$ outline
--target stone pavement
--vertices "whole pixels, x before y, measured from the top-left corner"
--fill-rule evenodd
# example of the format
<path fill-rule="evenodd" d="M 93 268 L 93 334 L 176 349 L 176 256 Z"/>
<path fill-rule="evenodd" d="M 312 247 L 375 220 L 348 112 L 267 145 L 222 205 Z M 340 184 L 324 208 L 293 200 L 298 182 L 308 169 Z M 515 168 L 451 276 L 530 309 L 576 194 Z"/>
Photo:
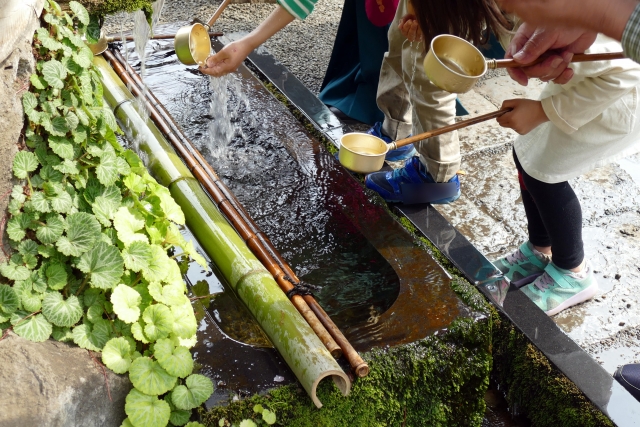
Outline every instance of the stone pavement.
<path fill-rule="evenodd" d="M 591 172 L 570 182 L 581 202 L 583 211 L 583 234 L 586 256 L 591 261 L 601 289 L 595 299 L 571 308 L 553 317 L 553 321 L 612 374 L 620 364 L 640 362 L 640 303 L 638 293 L 640 282 L 640 154 Z M 494 120 L 460 130 L 462 156 L 462 197 L 452 205 L 437 205 L 437 210 L 491 260 L 516 249 L 519 244 L 527 239 L 526 222 L 511 152 L 512 143 L 517 134 L 511 130 L 501 128 Z M 472 117 L 490 112 L 500 107 L 503 100 L 523 97 L 536 100 L 544 84 L 538 81 L 531 81 L 528 87 L 519 86 L 504 73 L 497 73 L 478 84 L 473 90 L 459 97 Z"/>

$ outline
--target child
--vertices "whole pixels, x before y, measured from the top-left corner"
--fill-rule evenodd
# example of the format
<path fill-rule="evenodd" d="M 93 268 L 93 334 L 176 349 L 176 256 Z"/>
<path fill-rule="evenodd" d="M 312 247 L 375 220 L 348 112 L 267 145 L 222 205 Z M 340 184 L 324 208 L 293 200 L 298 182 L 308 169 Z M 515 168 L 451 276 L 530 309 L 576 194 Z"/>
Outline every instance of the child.
<path fill-rule="evenodd" d="M 529 240 L 521 245 L 514 253 L 496 261 L 496 266 L 512 281 L 531 282 L 521 290 L 539 307 L 549 315 L 553 315 L 571 306 L 592 298 L 597 292 L 598 286 L 589 263 L 585 262 L 582 238 L 582 213 L 578 199 L 567 181 L 612 161 L 640 150 L 640 120 L 636 119 L 640 112 L 638 102 L 640 79 L 640 66 L 632 61 L 626 60 L 588 62 L 573 64 L 574 76 L 565 86 L 550 83 L 544 88 L 539 101 L 519 99 L 505 101 L 502 106 L 514 109 L 497 119 L 499 124 L 513 129 L 521 135 L 514 141 L 514 159 L 518 171 L 523 203 L 528 222 Z M 621 51 L 621 44 L 600 34 L 588 52 L 596 53 Z"/>
<path fill-rule="evenodd" d="M 369 132 L 390 141 L 455 123 L 455 95 L 439 89 L 428 80 L 422 68 L 423 59 L 433 37 L 439 34 L 455 34 L 479 46 L 487 42 L 490 32 L 500 36 L 512 28 L 510 21 L 504 16 L 493 0 L 412 0 L 400 0 L 397 12 L 388 32 L 389 49 L 383 61 L 378 89 L 377 100 L 378 105 L 385 115 L 384 123 Z M 411 194 L 412 202 L 450 203 L 460 196 L 460 185 L 457 174 L 460 164 L 460 149 L 457 132 L 451 132 L 416 143 L 419 156 L 410 158 L 403 167 L 390 172 L 378 172 L 365 176 L 365 186 L 379 193 L 387 202 L 407 202 L 406 194 Z M 416 28 L 420 28 L 422 35 L 415 37 Z M 446 183 L 440 189 L 432 183 Z M 425 40 L 421 43 L 409 42 L 411 40 Z"/>

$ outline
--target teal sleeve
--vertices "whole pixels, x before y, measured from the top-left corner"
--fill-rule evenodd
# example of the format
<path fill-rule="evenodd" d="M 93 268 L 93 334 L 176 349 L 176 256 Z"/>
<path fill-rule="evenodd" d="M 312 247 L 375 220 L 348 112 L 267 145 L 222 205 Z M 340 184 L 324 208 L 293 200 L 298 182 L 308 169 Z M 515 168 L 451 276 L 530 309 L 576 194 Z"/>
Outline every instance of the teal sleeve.
<path fill-rule="evenodd" d="M 317 0 L 277 0 L 277 3 L 286 10 L 297 19 L 303 20 L 313 11 L 315 4 Z"/>
<path fill-rule="evenodd" d="M 640 62 L 640 3 L 631 15 L 623 33 L 621 42 L 626 56 L 637 62 Z"/>

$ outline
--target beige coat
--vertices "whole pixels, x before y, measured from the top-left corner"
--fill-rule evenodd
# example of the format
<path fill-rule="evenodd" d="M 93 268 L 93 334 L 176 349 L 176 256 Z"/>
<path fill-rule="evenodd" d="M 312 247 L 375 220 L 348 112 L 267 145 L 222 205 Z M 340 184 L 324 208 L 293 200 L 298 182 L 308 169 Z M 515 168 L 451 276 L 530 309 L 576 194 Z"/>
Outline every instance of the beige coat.
<path fill-rule="evenodd" d="M 545 87 L 540 97 L 545 112 L 550 121 L 539 126 L 526 135 L 519 136 L 513 145 L 519 160 L 527 174 L 545 183 L 556 183 L 566 181 L 615 160 L 640 151 L 640 106 L 638 100 L 640 80 L 640 65 L 629 59 L 620 60 L 587 62 L 572 64 L 575 74 L 569 83 L 562 85 L 550 83 Z M 587 52 L 617 52 L 622 50 L 621 45 L 614 40 L 601 35 Z"/>

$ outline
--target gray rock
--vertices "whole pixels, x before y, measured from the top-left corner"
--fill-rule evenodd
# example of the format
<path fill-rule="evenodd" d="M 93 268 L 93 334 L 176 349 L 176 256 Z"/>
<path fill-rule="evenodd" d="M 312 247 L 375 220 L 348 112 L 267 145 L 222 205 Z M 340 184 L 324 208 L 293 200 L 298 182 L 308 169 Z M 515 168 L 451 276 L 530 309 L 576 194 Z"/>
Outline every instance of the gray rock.
<path fill-rule="evenodd" d="M 0 421 L 0 427 L 36 426 L 41 427 L 119 427 L 126 416 L 124 412 L 125 398 L 131 387 L 128 377 L 118 375 L 101 366 L 100 353 L 91 353 L 76 346 L 50 340 L 42 343 L 34 343 L 10 333 L 0 343 Z"/>

